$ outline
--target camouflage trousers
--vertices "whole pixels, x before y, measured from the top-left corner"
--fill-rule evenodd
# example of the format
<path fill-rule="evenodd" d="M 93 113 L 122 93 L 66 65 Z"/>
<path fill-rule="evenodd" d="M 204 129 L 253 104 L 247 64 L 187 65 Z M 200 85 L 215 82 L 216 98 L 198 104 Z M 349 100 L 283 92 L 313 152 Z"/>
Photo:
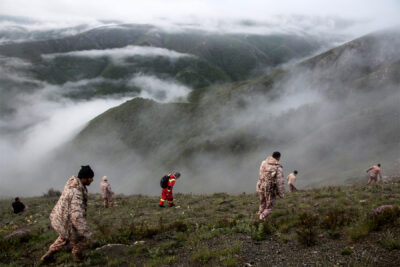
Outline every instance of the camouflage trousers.
<path fill-rule="evenodd" d="M 293 192 L 297 191 L 297 189 L 294 185 L 290 184 L 289 185 L 289 192 Z"/>
<path fill-rule="evenodd" d="M 263 193 L 259 193 L 260 200 L 259 213 L 259 219 L 261 220 L 265 219 L 268 215 L 272 213 L 276 200 L 276 195 L 274 194 L 267 193 L 261 192 Z"/>
<path fill-rule="evenodd" d="M 50 245 L 49 251 L 54 252 L 60 251 L 63 247 L 69 244 L 72 246 L 72 253 L 76 255 L 81 255 L 83 250 L 84 249 L 86 244 L 86 240 L 85 239 L 77 240 L 70 240 L 70 241 L 65 239 L 60 236 L 59 236 L 51 246 Z"/>
<path fill-rule="evenodd" d="M 367 184 L 369 185 L 370 184 L 376 184 L 377 182 L 377 177 L 370 177 Z"/>
<path fill-rule="evenodd" d="M 111 207 L 113 207 L 113 201 L 112 197 L 108 197 L 110 198 L 106 198 L 102 199 L 104 200 L 104 207 L 107 208 L 110 206 Z"/>

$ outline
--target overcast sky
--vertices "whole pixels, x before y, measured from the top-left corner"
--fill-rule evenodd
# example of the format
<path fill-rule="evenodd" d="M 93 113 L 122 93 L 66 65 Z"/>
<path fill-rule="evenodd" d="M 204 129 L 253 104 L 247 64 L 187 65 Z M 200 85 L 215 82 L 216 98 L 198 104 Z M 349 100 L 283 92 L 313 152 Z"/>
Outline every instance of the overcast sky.
<path fill-rule="evenodd" d="M 94 25 L 100 20 L 116 20 L 125 22 L 158 24 L 173 23 L 199 23 L 217 26 L 223 21 L 247 19 L 258 21 L 265 21 L 270 22 L 272 17 L 278 15 L 308 15 L 324 17 L 328 16 L 359 21 L 368 30 L 400 24 L 400 0 L 338 0 L 332 1 L 310 0 L 217 0 L 149 0 L 145 1 L 131 0 L 87 0 L 83 1 L 77 0 L 37 0 L 33 1 L 23 0 L 0 0 L 0 15 L 29 17 L 56 25 L 65 26 L 78 23 L 90 23 Z M 279 23 L 296 23 L 282 19 Z M 315 23 L 315 27 L 320 26 Z"/>

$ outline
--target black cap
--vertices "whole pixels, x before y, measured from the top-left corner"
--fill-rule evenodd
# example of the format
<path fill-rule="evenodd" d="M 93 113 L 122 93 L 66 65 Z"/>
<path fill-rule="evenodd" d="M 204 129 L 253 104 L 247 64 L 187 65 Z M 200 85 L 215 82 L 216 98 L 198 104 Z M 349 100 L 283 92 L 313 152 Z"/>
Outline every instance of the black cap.
<path fill-rule="evenodd" d="M 94 173 L 90 166 L 88 165 L 86 166 L 81 166 L 81 168 L 78 174 L 78 178 L 82 179 L 83 178 L 92 178 L 94 177 Z"/>
<path fill-rule="evenodd" d="M 281 155 L 282 154 L 278 151 L 274 151 L 276 152 L 273 152 L 272 157 L 276 159 L 280 159 Z"/>
<path fill-rule="evenodd" d="M 175 172 L 174 175 L 177 179 L 178 178 L 182 175 L 178 172 Z"/>

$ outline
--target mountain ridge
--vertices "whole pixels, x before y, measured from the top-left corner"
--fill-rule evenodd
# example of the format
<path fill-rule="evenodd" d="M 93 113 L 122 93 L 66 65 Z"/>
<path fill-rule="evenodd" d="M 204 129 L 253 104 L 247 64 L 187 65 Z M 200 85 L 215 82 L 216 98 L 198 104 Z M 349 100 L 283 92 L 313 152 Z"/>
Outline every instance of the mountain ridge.
<path fill-rule="evenodd" d="M 392 122 L 398 118 L 398 110 L 395 103 L 398 92 L 395 85 L 396 80 L 389 79 L 390 83 L 373 75 L 375 71 L 364 71 L 362 64 L 350 64 L 347 58 L 339 57 L 328 67 L 310 68 L 304 71 L 304 64 L 314 60 L 316 64 L 324 60 L 317 56 L 288 69 L 278 69 L 268 74 L 243 82 L 214 86 L 193 92 L 189 95 L 187 104 L 167 104 L 176 107 L 172 117 L 177 119 L 168 121 L 166 131 L 172 132 L 178 138 L 163 138 L 157 124 L 165 125 L 165 120 L 152 119 L 140 121 L 141 125 L 146 125 L 147 132 L 135 131 L 119 132 L 128 151 L 136 151 L 142 145 L 140 140 L 145 136 L 151 136 L 144 146 L 145 150 L 138 150 L 142 156 L 146 158 L 146 152 L 160 154 L 157 158 L 165 168 L 192 166 L 198 155 L 215 155 L 231 157 L 233 166 L 244 159 L 260 158 L 266 146 L 279 147 L 291 157 L 289 165 L 304 168 L 306 176 L 310 176 L 308 183 L 315 183 L 327 169 L 334 169 L 342 164 L 349 165 L 347 170 L 341 170 L 347 175 L 353 175 L 362 164 L 369 161 L 368 148 L 362 144 L 376 145 L 376 150 L 382 160 L 388 162 L 390 171 L 394 171 L 394 164 L 400 157 L 395 149 L 400 143 L 395 134 L 398 125 Z M 304 86 L 313 86 L 310 92 L 320 99 L 283 112 L 279 114 L 265 113 L 265 119 L 256 114 L 263 111 L 263 106 L 273 105 L 274 101 L 284 101 L 281 94 L 297 95 L 303 93 L 295 88 L 299 80 L 307 80 Z M 76 137 L 80 144 L 94 137 L 93 132 L 102 133 L 100 140 L 107 140 L 107 130 L 98 123 L 107 118 L 106 114 L 96 118 Z M 334 83 L 328 83 L 325 75 L 335 70 L 341 64 L 345 64 L 356 73 L 354 80 L 345 77 L 337 79 Z M 149 101 L 137 99 L 113 109 L 114 116 L 126 118 L 129 125 L 136 116 L 134 112 L 116 115 L 134 104 Z M 385 68 L 391 70 L 393 77 L 400 77 L 395 57 L 375 65 L 377 73 Z M 320 159 L 321 165 L 313 171 L 308 167 L 310 159 Z M 190 121 L 186 113 L 176 117 L 177 111 L 182 105 L 186 106 L 185 111 L 190 113 Z M 284 131 L 278 136 L 271 128 L 262 125 L 276 125 Z M 252 163 L 235 175 L 235 181 L 252 166 L 256 165 Z M 374 90 L 374 82 L 386 83 L 379 91 Z M 358 74 L 364 74 L 360 78 L 369 79 L 367 86 L 360 83 Z M 378 95 L 384 93 L 382 103 L 374 101 Z M 339 49 L 353 49 L 351 42 Z M 154 113 L 154 106 L 140 112 Z M 181 117 L 184 124 L 188 123 L 189 127 L 183 129 L 180 125 Z M 354 42 L 371 38 L 377 35 L 368 35 Z M 300 137 L 291 133 L 297 126 Z M 354 147 L 354 152 L 348 151 L 348 142 Z M 124 126 L 117 123 L 113 128 L 119 129 Z M 373 128 L 374 123 L 380 123 L 378 130 Z M 316 121 L 311 123 L 308 116 L 313 116 Z M 309 128 L 298 123 L 309 122 Z M 151 140 L 157 140 L 157 144 L 151 145 Z M 363 64 L 372 59 L 362 59 Z M 360 105 L 360 101 L 365 101 L 366 105 Z M 300 144 L 306 145 L 304 152 Z M 309 159 L 304 157 L 304 153 L 308 153 Z M 352 54 L 359 56 L 357 50 Z M 338 146 L 332 151 L 332 145 Z M 196 175 L 190 169 L 190 175 Z M 106 121 L 112 122 L 109 116 Z M 314 85 L 320 83 L 319 88 Z"/>

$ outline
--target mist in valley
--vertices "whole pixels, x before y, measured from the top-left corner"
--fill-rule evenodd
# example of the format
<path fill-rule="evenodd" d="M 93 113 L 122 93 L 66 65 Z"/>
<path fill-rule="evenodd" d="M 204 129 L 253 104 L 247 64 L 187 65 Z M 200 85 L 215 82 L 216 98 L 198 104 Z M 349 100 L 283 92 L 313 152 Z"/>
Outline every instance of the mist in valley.
<path fill-rule="evenodd" d="M 90 137 L 94 139 L 84 145 L 82 150 L 77 149 L 86 162 L 92 162 L 100 175 L 106 174 L 118 192 L 129 194 L 157 194 L 159 190 L 159 179 L 163 173 L 178 170 L 183 174 L 176 191 L 197 193 L 228 192 L 232 193 L 253 192 L 258 178 L 258 172 L 261 161 L 278 149 L 281 153 L 285 176 L 297 168 L 298 172 L 298 188 L 305 188 L 367 181 L 365 170 L 371 165 L 381 163 L 384 175 L 399 175 L 399 138 L 396 134 L 400 130 L 399 111 L 398 105 L 400 98 L 397 80 L 389 75 L 390 69 L 385 64 L 390 65 L 400 59 L 399 55 L 386 47 L 398 43 L 399 39 L 390 39 L 391 44 L 384 41 L 375 46 L 371 57 L 365 57 L 356 49 L 353 54 L 345 52 L 339 55 L 332 65 L 322 68 L 311 68 L 305 64 L 287 70 L 290 74 L 266 92 L 243 94 L 230 103 L 213 99 L 219 94 L 218 88 L 231 85 L 216 86 L 200 100 L 198 105 L 211 110 L 205 118 L 204 132 L 182 139 L 178 136 L 193 126 L 190 122 L 192 118 L 183 115 L 172 125 L 178 129 L 165 128 L 165 131 L 172 131 L 177 138 L 168 139 L 143 155 L 141 151 L 130 148 L 125 139 L 124 130 L 114 128 L 124 125 L 107 121 L 106 128 L 107 136 L 97 136 L 92 131 Z M 155 127 L 151 122 L 154 118 L 154 113 L 150 112 L 139 115 L 137 123 L 131 127 Z M 217 148 L 209 150 L 199 148 L 186 157 L 182 157 L 183 150 L 207 143 L 217 144 Z M 370 73 L 365 73 L 356 66 L 374 66 L 380 70 Z M 353 76 L 336 74 L 345 67 L 353 68 Z M 177 113 L 172 104 L 170 113 L 164 114 L 165 117 L 174 117 Z M 372 80 L 361 86 L 359 81 Z M 99 155 L 98 151 L 104 151 L 104 155 Z M 177 161 L 173 160 L 176 156 L 181 158 Z M 79 165 L 79 161 L 75 161 L 75 166 Z M 386 76 L 378 77 L 383 72 Z M 133 141 L 139 143 L 141 139 Z M 172 159 L 173 164 L 167 162 Z M 224 150 L 223 146 L 230 148 Z"/>

